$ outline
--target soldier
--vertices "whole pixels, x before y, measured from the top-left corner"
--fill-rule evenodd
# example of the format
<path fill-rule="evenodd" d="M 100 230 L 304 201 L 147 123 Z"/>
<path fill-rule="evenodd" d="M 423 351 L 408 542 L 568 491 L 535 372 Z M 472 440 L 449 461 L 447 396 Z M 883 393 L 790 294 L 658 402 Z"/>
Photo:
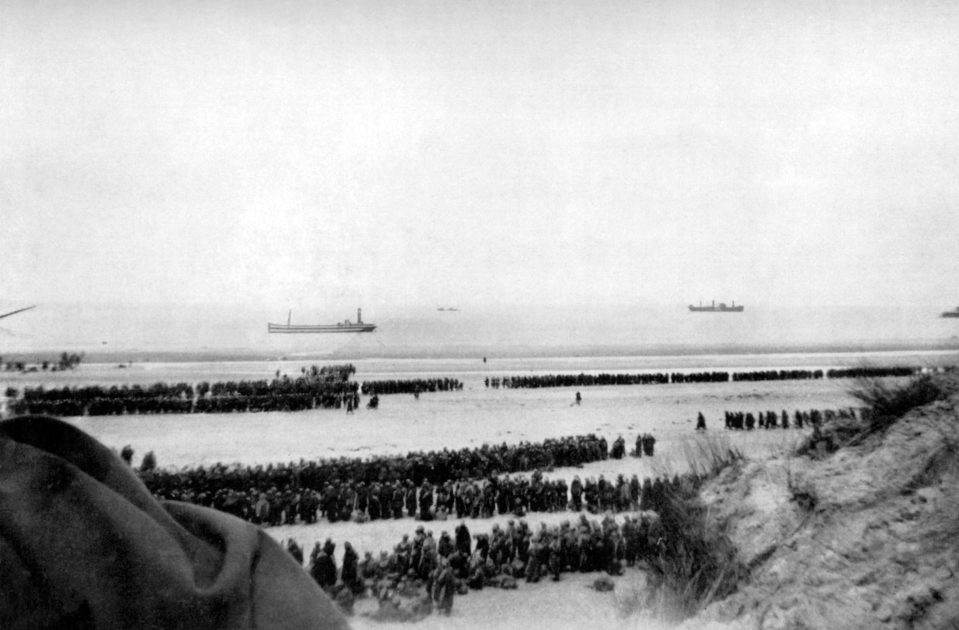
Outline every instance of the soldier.
<path fill-rule="evenodd" d="M 405 495 L 405 505 L 409 517 L 413 518 L 416 514 L 417 502 L 417 490 L 411 479 L 406 479 L 405 484 L 406 484 Z"/>
<path fill-rule="evenodd" d="M 654 437 L 650 434 L 644 434 L 643 445 L 643 450 L 645 455 L 649 457 L 654 456 L 654 446 L 656 441 Z"/>
<path fill-rule="evenodd" d="M 540 561 L 542 546 L 537 535 L 537 537 L 530 540 L 528 551 L 528 559 L 526 566 L 525 578 L 527 583 L 535 583 L 539 581 L 541 568 Z"/>
<path fill-rule="evenodd" d="M 639 506 L 641 494 L 641 484 L 638 478 L 638 475 L 634 474 L 629 481 L 630 491 L 630 507 L 634 510 L 639 509 Z"/>
<path fill-rule="evenodd" d="M 405 492 L 400 484 L 397 482 L 393 484 L 391 503 L 392 513 L 394 519 L 399 519 L 403 517 L 403 512 L 405 500 Z"/>
<path fill-rule="evenodd" d="M 287 542 L 286 546 L 288 551 L 295 560 L 302 566 L 304 558 L 302 548 L 298 545 L 294 539 L 290 538 Z"/>
<path fill-rule="evenodd" d="M 612 446 L 611 457 L 614 459 L 622 459 L 625 453 L 625 442 L 621 435 L 615 439 Z"/>
<path fill-rule="evenodd" d="M 358 566 L 360 579 L 364 581 L 364 583 L 375 579 L 376 575 L 376 562 L 371 552 L 367 551 L 364 554 L 364 558 L 360 561 Z"/>
<path fill-rule="evenodd" d="M 266 493 L 260 493 L 259 498 L 254 507 L 254 524 L 267 524 L 269 519 L 271 508 L 270 503 L 267 499 Z"/>
<path fill-rule="evenodd" d="M 437 553 L 446 559 L 454 550 L 454 544 L 448 532 L 443 530 L 437 544 Z"/>
<path fill-rule="evenodd" d="M 456 589 L 454 575 L 449 563 L 446 558 L 440 558 L 439 563 L 432 586 L 432 598 L 441 614 L 449 616 L 453 605 L 454 594 Z"/>
<path fill-rule="evenodd" d="M 400 543 L 396 546 L 395 553 L 393 558 L 396 570 L 399 574 L 404 575 L 408 572 L 412 563 L 413 548 L 414 546 L 413 542 L 409 540 L 409 534 L 404 534 Z"/>
<path fill-rule="evenodd" d="M 699 412 L 697 417 L 696 430 L 699 431 L 706 431 L 706 423 L 705 418 L 701 412 Z"/>
<path fill-rule="evenodd" d="M 567 509 L 568 501 L 568 489 L 567 484 L 564 478 L 560 478 L 555 483 L 555 490 L 557 511 L 562 511 Z"/>
<path fill-rule="evenodd" d="M 356 494 L 355 507 L 356 511 L 362 514 L 366 514 L 368 509 L 369 501 L 369 491 L 364 481 L 360 480 L 356 485 L 355 494 Z"/>
<path fill-rule="evenodd" d="M 431 571 L 436 567 L 437 557 L 437 545 L 436 541 L 433 537 L 432 531 L 428 530 L 422 544 L 422 551 L 420 559 L 420 564 L 417 571 L 418 576 L 422 579 L 427 579 Z"/>
<path fill-rule="evenodd" d="M 336 582 L 336 568 L 335 563 L 331 557 L 324 549 L 320 548 L 319 552 L 311 562 L 309 569 L 309 573 L 320 587 L 328 593 Z"/>
<path fill-rule="evenodd" d="M 549 555 L 548 562 L 553 581 L 559 581 L 563 562 L 562 555 L 562 543 L 561 538 L 558 532 L 555 532 L 549 545 Z"/>
<path fill-rule="evenodd" d="M 570 490 L 572 506 L 575 511 L 580 511 L 582 508 L 582 503 L 583 485 L 577 474 L 571 483 Z"/>
<path fill-rule="evenodd" d="M 455 529 L 455 546 L 467 559 L 471 553 L 471 541 L 470 532 L 464 520 Z"/>
<path fill-rule="evenodd" d="M 380 492 L 379 484 L 374 483 L 369 490 L 367 501 L 367 508 L 370 520 L 372 521 L 380 519 L 381 515 Z"/>
<path fill-rule="evenodd" d="M 643 483 L 640 504 L 640 510 L 644 511 L 653 510 L 653 497 L 652 482 L 649 477 L 645 477 Z"/>
<path fill-rule="evenodd" d="M 420 506 L 419 516 L 420 520 L 427 521 L 432 520 L 432 514 L 431 510 L 434 500 L 433 491 L 429 482 L 424 481 L 419 493 L 419 508 Z"/>
<path fill-rule="evenodd" d="M 363 592 L 364 588 L 363 582 L 359 578 L 358 556 L 350 542 L 344 542 L 344 554 L 341 575 L 342 582 L 353 594 L 359 594 Z"/>
<path fill-rule="evenodd" d="M 621 474 L 617 476 L 616 489 L 616 506 L 618 511 L 625 511 L 629 509 L 632 500 L 629 483 L 626 481 L 624 476 Z"/>

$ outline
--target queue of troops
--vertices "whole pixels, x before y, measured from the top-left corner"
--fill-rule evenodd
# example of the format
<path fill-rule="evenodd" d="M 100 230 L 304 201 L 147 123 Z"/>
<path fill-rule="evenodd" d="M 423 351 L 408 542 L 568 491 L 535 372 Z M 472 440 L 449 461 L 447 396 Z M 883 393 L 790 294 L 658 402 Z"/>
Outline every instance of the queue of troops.
<path fill-rule="evenodd" d="M 852 407 L 843 409 L 822 411 L 814 409 L 807 411 L 796 410 L 792 416 L 784 409 L 778 414 L 774 411 L 751 413 L 724 411 L 725 428 L 733 430 L 776 429 L 802 429 L 807 426 L 818 430 L 824 422 L 828 422 L 836 418 L 856 418 L 857 411 Z M 706 430 L 706 419 L 701 412 L 697 415 L 696 430 Z"/>
<path fill-rule="evenodd" d="M 449 378 L 438 378 L 434 379 L 417 379 L 364 381 L 360 387 L 360 392 L 365 395 L 370 394 L 413 394 L 442 391 L 454 391 L 463 389 L 463 383 L 457 379 Z"/>
<path fill-rule="evenodd" d="M 701 372 L 647 373 L 556 374 L 488 377 L 484 381 L 487 388 L 541 388 L 587 386 L 672 384 L 681 383 L 746 382 L 796 380 L 810 380 L 848 378 L 900 377 L 918 374 L 922 368 L 914 367 L 895 366 L 891 367 L 869 367 L 822 370 L 765 370 L 738 372 L 716 371 Z"/>
<path fill-rule="evenodd" d="M 250 466 L 216 464 L 171 470 L 160 469 L 140 472 L 144 482 L 154 495 L 167 496 L 174 491 L 211 494 L 220 488 L 247 491 L 289 486 L 304 489 L 321 490 L 328 484 L 347 480 L 353 483 L 362 481 L 368 484 L 410 480 L 419 485 L 425 480 L 435 484 L 450 480 L 481 478 L 500 473 L 522 472 L 559 467 L 574 467 L 608 458 L 608 444 L 605 438 L 588 434 L 547 439 L 541 442 L 524 441 L 517 444 L 484 444 L 477 448 L 445 449 L 438 451 L 415 451 L 402 455 L 383 455 L 366 458 L 330 458 L 293 463 Z M 132 458 L 132 449 L 125 457 Z"/>
<path fill-rule="evenodd" d="M 184 501 L 211 507 L 264 526 L 315 522 L 324 517 L 329 523 L 344 520 L 359 521 L 409 517 L 424 520 L 491 516 L 495 514 L 560 511 L 570 507 L 591 511 L 626 510 L 629 502 L 638 500 L 639 479 L 608 481 L 602 476 L 581 481 L 577 475 L 569 486 L 564 479 L 544 479 L 540 470 L 558 466 L 574 466 L 611 457 L 620 458 L 625 454 L 625 441 L 620 435 L 608 451 L 605 439 L 589 435 L 547 440 L 539 444 L 526 443 L 431 453 L 412 453 L 403 458 L 378 457 L 371 460 L 343 459 L 284 466 L 230 467 L 218 465 L 177 470 L 156 469 L 152 456 L 149 466 L 140 466 L 139 475 L 157 498 Z M 655 438 L 647 433 L 637 439 L 635 455 L 653 456 Z M 482 465 L 460 467 L 456 462 L 481 454 Z M 120 456 L 131 463 L 133 450 L 125 447 Z M 524 472 L 536 470 L 529 478 L 500 471 Z M 623 487 L 632 484 L 628 502 Z M 399 462 L 416 465 L 390 467 Z M 334 470 L 322 470 L 329 463 Z M 403 471 L 411 476 L 398 478 Z M 458 452 L 461 458 L 449 457 Z M 440 481 L 439 474 L 448 475 Z"/>
<path fill-rule="evenodd" d="M 451 533 L 444 529 L 436 538 L 431 530 L 419 524 L 411 538 L 408 533 L 388 552 L 382 550 L 377 558 L 368 550 L 361 558 L 349 542 L 345 542 L 341 567 L 335 561 L 336 544 L 329 538 L 321 545 L 318 541 L 306 559 L 302 548 L 292 539 L 284 542 L 291 555 L 303 565 L 322 589 L 331 595 L 346 614 L 353 614 L 354 599 L 369 595 L 376 598 L 379 606 L 370 616 L 381 620 L 412 621 L 436 611 L 449 615 L 455 596 L 486 588 L 516 589 L 520 581 L 534 583 L 544 579 L 559 581 L 564 572 L 604 572 L 609 575 L 621 575 L 624 568 L 655 561 L 663 550 L 663 533 L 657 512 L 650 510 L 624 515 L 621 523 L 609 513 L 600 520 L 588 518 L 585 514 L 552 527 L 543 523 L 532 529 L 523 518 L 510 519 L 504 528 L 494 524 L 491 532 L 472 535 L 464 520 Z"/>
<path fill-rule="evenodd" d="M 342 521 L 362 522 L 410 517 L 423 521 L 487 517 L 510 514 L 520 517 L 534 512 L 585 511 L 591 513 L 622 512 L 644 508 L 660 493 L 660 487 L 647 477 L 641 484 L 636 474 L 627 480 L 623 474 L 608 480 L 602 475 L 581 479 L 577 474 L 569 485 L 564 478 L 544 479 L 541 471 L 534 471 L 529 478 L 518 476 L 492 476 L 486 479 L 450 481 L 434 485 L 425 480 L 419 487 L 411 481 L 366 484 L 362 482 L 329 484 L 321 491 L 272 488 L 264 492 L 254 493 L 220 489 L 211 498 L 184 493 L 164 498 L 206 505 L 263 526 L 311 524 L 323 519 L 331 523 Z"/>
<path fill-rule="evenodd" d="M 489 518 L 495 515 L 513 514 L 520 517 L 532 512 L 586 511 L 591 513 L 618 512 L 647 508 L 663 490 L 647 477 L 641 484 L 637 475 L 627 480 L 624 475 L 618 475 L 615 481 L 606 479 L 604 475 L 581 480 L 577 474 L 569 485 L 564 479 L 544 479 L 540 471 L 535 471 L 529 479 L 507 475 L 480 480 L 451 481 L 435 486 L 426 481 L 418 488 L 410 482 L 384 486 L 376 483 L 371 489 L 362 484 L 355 490 L 346 485 L 323 494 L 312 493 L 300 494 L 291 491 L 262 493 L 256 502 L 244 512 L 235 511 L 236 505 L 214 503 L 214 507 L 264 526 L 295 524 L 298 516 L 301 522 L 312 523 L 323 517 L 332 523 L 342 520 L 361 522 L 409 517 L 424 521 L 471 518 Z M 385 487 L 388 491 L 378 495 Z"/>
<path fill-rule="evenodd" d="M 243 413 L 273 411 L 289 412 L 323 408 L 327 409 L 356 408 L 360 403 L 359 385 L 354 382 L 335 380 L 310 380 L 305 377 L 292 380 L 284 376 L 273 381 L 247 381 L 192 385 L 185 383 L 171 385 L 159 383 L 144 387 L 138 385 L 69 387 L 46 389 L 42 387 L 24 389 L 22 394 L 12 388 L 6 391 L 10 408 L 14 414 L 46 414 L 65 417 L 119 415 L 226 413 Z"/>

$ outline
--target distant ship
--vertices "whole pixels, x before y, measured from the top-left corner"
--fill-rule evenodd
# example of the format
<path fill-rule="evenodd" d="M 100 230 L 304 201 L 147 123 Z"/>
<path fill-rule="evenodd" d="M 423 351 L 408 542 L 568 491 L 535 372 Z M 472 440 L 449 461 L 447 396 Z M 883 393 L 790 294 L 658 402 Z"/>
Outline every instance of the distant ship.
<path fill-rule="evenodd" d="M 941 313 L 941 317 L 946 318 L 959 318 L 959 307 L 957 307 L 953 310 Z"/>
<path fill-rule="evenodd" d="M 375 324 L 366 323 L 362 322 L 361 309 L 357 309 L 357 322 L 353 323 L 349 319 L 335 324 L 317 324 L 295 325 L 290 323 L 292 311 L 288 314 L 288 321 L 285 325 L 281 324 L 268 323 L 268 333 L 353 333 L 372 332 L 377 328 Z"/>
<path fill-rule="evenodd" d="M 731 306 L 727 306 L 724 302 L 717 305 L 714 300 L 710 306 L 703 306 L 701 302 L 699 306 L 688 305 L 689 311 L 694 312 L 744 312 L 744 306 L 742 305 L 736 306 L 734 300 Z"/>
<path fill-rule="evenodd" d="M 449 312 L 456 312 L 460 309 L 458 309 L 454 307 L 439 307 L 438 306 L 437 311 L 444 312 L 444 311 Z"/>

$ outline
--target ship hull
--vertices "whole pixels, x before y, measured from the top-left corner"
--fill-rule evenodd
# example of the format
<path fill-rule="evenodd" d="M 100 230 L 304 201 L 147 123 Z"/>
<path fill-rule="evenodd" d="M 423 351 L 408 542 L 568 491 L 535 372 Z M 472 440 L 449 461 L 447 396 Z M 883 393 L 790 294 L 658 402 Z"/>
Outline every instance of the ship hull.
<path fill-rule="evenodd" d="M 690 312 L 699 312 L 732 313 L 740 313 L 744 311 L 744 306 L 738 306 L 721 308 L 717 307 L 699 307 L 690 305 L 688 308 Z"/>
<path fill-rule="evenodd" d="M 942 318 L 959 318 L 959 311 L 946 311 L 948 312 L 943 312 L 941 315 Z"/>
<path fill-rule="evenodd" d="M 355 333 L 372 332 L 376 329 L 376 324 L 346 325 L 289 325 L 268 323 L 268 333 L 283 334 L 316 334 L 339 333 Z"/>

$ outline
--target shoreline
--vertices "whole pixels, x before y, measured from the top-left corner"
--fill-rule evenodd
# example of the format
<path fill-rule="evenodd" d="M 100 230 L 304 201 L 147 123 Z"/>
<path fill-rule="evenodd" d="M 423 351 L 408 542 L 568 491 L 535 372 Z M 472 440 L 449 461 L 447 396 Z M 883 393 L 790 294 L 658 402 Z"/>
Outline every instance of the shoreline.
<path fill-rule="evenodd" d="M 127 349 L 109 351 L 96 349 L 84 352 L 84 364 L 138 363 L 226 363 L 259 361 L 356 360 L 371 361 L 478 360 L 489 357 L 501 360 L 529 359 L 534 360 L 587 359 L 591 360 L 641 358 L 667 359 L 672 358 L 690 359 L 723 356 L 778 356 L 836 354 L 878 355 L 911 352 L 926 354 L 942 354 L 959 351 L 959 339 L 940 340 L 845 342 L 809 344 L 690 344 L 558 346 L 514 346 L 507 348 L 495 346 L 450 346 L 441 351 L 415 346 L 382 347 L 376 350 L 354 349 L 350 351 L 314 352 L 309 351 L 280 353 L 274 350 L 239 348 L 187 350 Z M 39 349 L 30 351 L 14 351 L 3 355 L 3 362 L 17 361 L 30 362 L 58 359 L 61 350 Z"/>

